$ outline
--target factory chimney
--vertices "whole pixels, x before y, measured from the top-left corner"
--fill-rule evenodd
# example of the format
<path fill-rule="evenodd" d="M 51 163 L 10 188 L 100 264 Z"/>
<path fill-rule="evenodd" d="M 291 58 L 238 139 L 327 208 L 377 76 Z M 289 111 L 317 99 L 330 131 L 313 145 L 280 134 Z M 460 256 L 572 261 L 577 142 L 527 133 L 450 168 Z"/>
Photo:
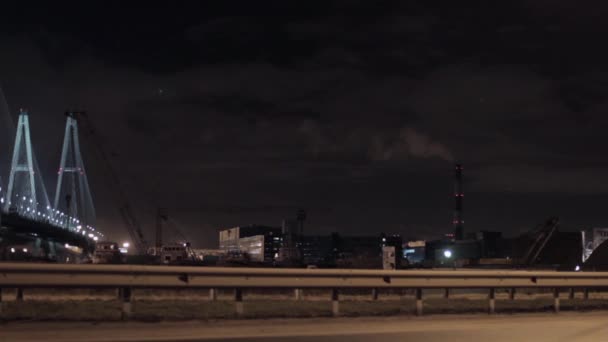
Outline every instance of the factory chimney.
<path fill-rule="evenodd" d="M 462 240 L 464 232 L 463 231 L 464 220 L 463 219 L 463 201 L 464 195 L 462 183 L 463 182 L 462 175 L 462 171 L 463 169 L 461 164 L 455 164 L 454 183 L 454 192 L 455 204 L 453 220 L 454 236 L 454 240 Z"/>

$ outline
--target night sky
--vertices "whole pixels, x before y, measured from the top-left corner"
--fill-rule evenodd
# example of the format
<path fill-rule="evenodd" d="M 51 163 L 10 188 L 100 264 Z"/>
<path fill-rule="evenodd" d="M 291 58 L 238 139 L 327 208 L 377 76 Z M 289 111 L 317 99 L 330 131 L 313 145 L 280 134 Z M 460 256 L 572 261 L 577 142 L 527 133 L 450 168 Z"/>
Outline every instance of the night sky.
<path fill-rule="evenodd" d="M 256 223 L 277 226 L 300 207 L 307 210 L 306 232 L 356 234 L 400 233 L 406 237 L 434 238 L 451 231 L 453 162 L 463 162 L 465 177 L 465 231 L 500 230 L 509 236 L 525 232 L 552 215 L 560 216 L 564 230 L 608 226 L 608 138 L 608 51 L 606 47 L 608 4 L 596 0 L 579 6 L 570 1 L 358 1 L 336 1 L 250 1 L 176 2 L 127 4 L 118 2 L 30 5 L 4 5 L 0 18 L 0 83 L 13 118 L 22 106 L 30 111 L 33 141 L 49 193 L 53 195 L 67 108 L 86 109 L 100 133 L 151 241 L 156 207 L 165 207 L 196 246 L 217 247 L 217 228 Z M 98 227 L 117 242 L 128 238 L 92 153 L 83 149 L 98 213 Z M 3 184 L 7 176 L 10 129 L 3 123 L 0 149 Z"/>

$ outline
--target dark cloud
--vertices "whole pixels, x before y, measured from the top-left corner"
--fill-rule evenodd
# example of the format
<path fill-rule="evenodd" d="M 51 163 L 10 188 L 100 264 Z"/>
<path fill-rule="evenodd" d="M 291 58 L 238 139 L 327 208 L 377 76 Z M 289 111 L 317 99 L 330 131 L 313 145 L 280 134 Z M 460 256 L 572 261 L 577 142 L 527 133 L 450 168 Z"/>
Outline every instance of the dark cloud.
<path fill-rule="evenodd" d="M 97 127 L 150 235 L 155 206 L 167 206 L 201 245 L 215 246 L 217 227 L 253 223 L 279 224 L 293 206 L 310 210 L 308 229 L 313 232 L 374 233 L 388 231 L 431 237 L 450 230 L 452 161 L 463 161 L 467 183 L 467 229 L 501 229 L 513 234 L 553 214 L 562 215 L 570 225 L 603 224 L 608 218 L 593 210 L 606 191 L 602 178 L 608 165 L 604 160 L 607 104 L 606 49 L 599 43 L 606 34 L 602 19 L 584 6 L 571 7 L 562 2 L 525 1 L 471 6 L 455 3 L 332 1 L 297 5 L 278 1 L 262 4 L 247 2 L 195 5 L 147 6 L 87 4 L 88 9 L 47 5 L 29 12 L 14 8 L 16 15 L 1 23 L 0 79 L 13 116 L 21 105 L 30 108 L 35 145 L 49 187 L 58 162 L 64 109 L 85 107 Z M 92 190 L 97 200 L 102 224 L 118 240 L 126 237 L 92 158 L 88 158 Z M 282 211 L 253 212 L 187 211 L 198 206 L 206 208 L 280 207 Z M 27 13 L 29 25 L 18 25 Z"/>

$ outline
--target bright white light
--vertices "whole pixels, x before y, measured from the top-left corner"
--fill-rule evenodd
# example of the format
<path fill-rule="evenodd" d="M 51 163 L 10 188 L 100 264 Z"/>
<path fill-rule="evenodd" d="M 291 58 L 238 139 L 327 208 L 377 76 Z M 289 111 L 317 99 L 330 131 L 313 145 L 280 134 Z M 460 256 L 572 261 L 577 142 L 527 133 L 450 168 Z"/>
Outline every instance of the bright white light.
<path fill-rule="evenodd" d="M 13 248 L 10 249 L 11 253 L 15 253 L 15 249 Z"/>
<path fill-rule="evenodd" d="M 82 227 L 83 226 L 79 225 L 76 227 L 78 230 L 82 229 Z"/>
<path fill-rule="evenodd" d="M 123 242 L 122 246 L 124 247 L 122 248 L 128 248 L 130 247 L 130 243 L 128 242 Z"/>
<path fill-rule="evenodd" d="M 25 202 L 26 198 L 24 195 L 22 199 L 23 200 L 24 200 Z"/>
<path fill-rule="evenodd" d="M 90 233 L 89 232 L 88 237 L 92 238 L 94 236 L 92 235 L 94 234 Z M 83 232 L 84 232 L 84 231 L 83 230 Z"/>
<path fill-rule="evenodd" d="M 64 246 L 66 247 L 64 248 L 69 248 L 70 246 L 70 245 L 66 243 Z"/>
<path fill-rule="evenodd" d="M 575 271 L 579 272 L 577 271 L 580 271 L 580 266 L 578 265 L 576 265 L 575 270 Z"/>
<path fill-rule="evenodd" d="M 32 203 L 33 203 L 33 200 L 30 198 L 29 202 Z"/>
<path fill-rule="evenodd" d="M 28 252 L 28 249 L 27 248 L 23 248 L 23 252 L 26 253 Z"/>
<path fill-rule="evenodd" d="M 452 256 L 452 252 L 449 250 L 445 250 L 444 253 L 443 252 L 445 258 L 451 258 Z"/>
<path fill-rule="evenodd" d="M 87 234 L 86 233 L 83 229 L 82 234 L 83 235 Z"/>
<path fill-rule="evenodd" d="M 2 198 L 4 197 L 0 198 L 0 203 L 4 203 L 4 198 Z"/>
<path fill-rule="evenodd" d="M 98 241 L 98 237 L 94 236 L 96 237 L 93 237 L 94 242 L 95 241 Z"/>

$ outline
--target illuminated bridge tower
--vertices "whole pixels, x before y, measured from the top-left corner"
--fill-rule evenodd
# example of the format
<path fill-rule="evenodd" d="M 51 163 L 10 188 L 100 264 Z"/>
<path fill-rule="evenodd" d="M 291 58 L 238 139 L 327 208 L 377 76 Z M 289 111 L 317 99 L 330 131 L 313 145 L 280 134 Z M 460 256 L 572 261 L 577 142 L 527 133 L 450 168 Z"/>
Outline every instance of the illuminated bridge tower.
<path fill-rule="evenodd" d="M 456 240 L 462 240 L 464 233 L 463 206 L 463 201 L 464 195 L 462 183 L 463 183 L 462 176 L 462 169 L 463 169 L 461 164 L 455 164 L 454 185 L 454 192 L 455 204 L 453 220 L 454 238 Z"/>
<path fill-rule="evenodd" d="M 46 216 L 50 211 L 47 194 L 41 179 L 32 147 L 29 123 L 29 117 L 27 111 L 21 110 L 19 116 L 17 127 L 10 171 L 9 180 L 4 207 L 4 211 L 18 213 L 19 215 L 36 219 L 41 219 Z"/>
<path fill-rule="evenodd" d="M 57 183 L 53 206 L 57 210 L 64 216 L 61 221 L 64 226 L 71 229 L 88 228 L 94 225 L 95 217 L 95 211 L 82 157 L 79 143 L 77 122 L 73 113 L 66 113 L 67 119 Z"/>

